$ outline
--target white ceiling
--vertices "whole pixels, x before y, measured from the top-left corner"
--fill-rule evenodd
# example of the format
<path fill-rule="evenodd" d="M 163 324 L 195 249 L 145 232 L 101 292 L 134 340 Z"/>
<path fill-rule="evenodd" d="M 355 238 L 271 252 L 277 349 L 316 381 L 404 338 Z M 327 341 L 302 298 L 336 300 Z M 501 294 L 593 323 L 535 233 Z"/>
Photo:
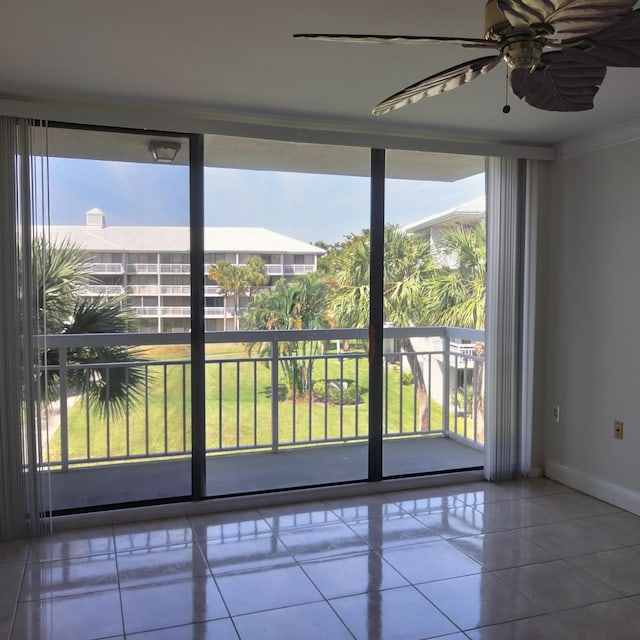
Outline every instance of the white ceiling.
<path fill-rule="evenodd" d="M 451 46 L 360 45 L 293 40 L 291 34 L 300 31 L 374 33 L 482 37 L 484 0 L 145 0 L 94 2 L 81 0 L 0 0 L 3 33 L 0 39 L 0 92 L 3 96 L 171 108 L 186 108 L 250 119 L 258 117 L 343 127 L 362 127 L 382 133 L 412 132 L 505 142 L 555 143 L 640 118 L 640 69 L 610 69 L 591 112 L 563 114 L 539 111 L 511 96 L 512 112 L 504 116 L 505 65 L 467 86 L 377 118 L 369 114 L 375 103 L 400 89 L 441 69 L 487 53 Z"/>

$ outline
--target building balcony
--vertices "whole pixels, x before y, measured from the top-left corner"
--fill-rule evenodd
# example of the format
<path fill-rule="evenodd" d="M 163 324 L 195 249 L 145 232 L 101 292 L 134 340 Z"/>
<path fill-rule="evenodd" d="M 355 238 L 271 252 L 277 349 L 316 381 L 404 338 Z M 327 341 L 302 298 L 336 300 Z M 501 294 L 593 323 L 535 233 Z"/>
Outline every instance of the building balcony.
<path fill-rule="evenodd" d="M 126 292 L 130 295 L 165 295 L 186 296 L 190 296 L 191 290 L 190 285 L 129 285 Z"/>
<path fill-rule="evenodd" d="M 131 311 L 138 317 L 153 318 L 190 318 L 192 309 L 188 306 L 149 306 L 141 307 L 131 307 Z M 205 307 L 205 317 L 210 318 L 225 318 L 225 307 Z M 234 318 L 233 307 L 229 304 L 226 310 L 226 318 Z M 240 315 L 246 312 L 247 308 L 243 306 L 238 309 L 238 314 Z"/>
<path fill-rule="evenodd" d="M 95 262 L 89 264 L 89 269 L 91 273 L 96 274 L 124 274 L 124 267 L 122 263 L 99 263 Z"/>
<path fill-rule="evenodd" d="M 302 275 L 316 271 L 316 266 L 312 264 L 266 264 L 265 269 L 268 276 L 291 276 Z"/>
<path fill-rule="evenodd" d="M 214 332 L 206 333 L 205 382 L 205 448 L 208 496 L 223 495 L 366 479 L 369 430 L 367 330 L 329 330 Z M 112 334 L 47 336 L 47 348 L 58 350 L 60 364 L 41 367 L 59 380 L 60 402 L 45 412 L 43 472 L 49 473 L 54 511 L 188 495 L 190 491 L 191 424 L 189 334 Z M 476 381 L 482 381 L 483 359 L 475 354 L 451 354 L 452 340 L 484 340 L 481 332 L 440 328 L 395 329 L 385 331 L 385 338 L 427 337 L 439 340 L 439 346 L 428 351 L 384 353 L 382 427 L 384 475 L 391 476 L 479 468 L 483 466 L 484 420 L 482 390 L 474 388 L 472 375 L 462 388 L 457 375 L 452 375 L 453 359 L 464 358 L 473 366 Z M 96 366 L 73 362 L 66 355 L 82 346 L 139 346 L 142 359 L 132 362 L 100 362 L 107 398 L 110 394 L 110 377 L 124 368 L 143 382 L 119 412 L 97 411 L 88 400 L 87 392 L 71 388 L 71 380 L 90 379 Z"/>
<path fill-rule="evenodd" d="M 107 296 L 118 296 L 125 293 L 125 288 L 120 285 L 88 285 L 80 288 L 80 295 L 88 297 Z"/>
<path fill-rule="evenodd" d="M 137 274 L 181 274 L 186 275 L 190 274 L 190 264 L 185 264 L 130 263 L 126 265 L 126 273 Z M 265 272 L 270 276 L 289 276 L 302 275 L 316 271 L 316 266 L 312 264 L 265 264 Z M 91 270 L 95 273 L 107 274 L 118 273 L 124 273 L 125 266 L 121 264 L 116 264 L 94 263 Z M 204 273 L 207 274 L 211 265 L 206 263 Z M 241 264 L 237 266 L 245 266 L 247 265 Z"/>
<path fill-rule="evenodd" d="M 189 297 L 191 293 L 191 287 L 188 285 L 129 285 L 126 290 L 129 295 L 158 295 L 162 296 L 166 295 L 181 296 Z M 214 285 L 208 285 L 204 287 L 204 292 L 206 297 L 220 297 L 224 295 L 220 286 Z M 256 291 L 270 290 L 275 287 L 258 287 Z"/>

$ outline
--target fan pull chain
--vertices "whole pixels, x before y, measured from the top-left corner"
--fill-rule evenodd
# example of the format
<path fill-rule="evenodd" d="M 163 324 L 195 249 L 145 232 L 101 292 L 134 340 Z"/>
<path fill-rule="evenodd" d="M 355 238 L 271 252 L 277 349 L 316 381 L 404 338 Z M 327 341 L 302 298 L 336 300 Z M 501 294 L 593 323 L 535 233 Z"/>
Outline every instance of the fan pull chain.
<path fill-rule="evenodd" d="M 510 113 L 511 109 L 509 102 L 509 75 L 510 69 L 508 65 L 507 66 L 505 81 L 505 104 L 502 110 L 504 114 Z"/>

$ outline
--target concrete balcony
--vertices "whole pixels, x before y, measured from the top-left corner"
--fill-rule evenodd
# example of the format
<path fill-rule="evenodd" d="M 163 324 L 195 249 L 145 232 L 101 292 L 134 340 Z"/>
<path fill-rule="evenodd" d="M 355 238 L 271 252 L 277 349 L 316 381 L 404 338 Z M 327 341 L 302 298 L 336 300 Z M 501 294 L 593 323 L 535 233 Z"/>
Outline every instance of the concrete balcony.
<path fill-rule="evenodd" d="M 211 332 L 206 334 L 205 387 L 207 493 L 212 496 L 366 480 L 368 464 L 369 423 L 367 330 L 328 329 L 293 331 Z M 59 381 L 61 398 L 57 414 L 50 410 L 43 436 L 48 459 L 42 470 L 50 473 L 52 508 L 58 511 L 190 495 L 191 435 L 190 360 L 178 354 L 188 354 L 189 334 L 97 334 L 47 336 L 47 348 L 59 350 L 61 364 L 42 367 L 42 374 L 53 373 Z M 382 422 L 384 476 L 393 476 L 480 468 L 483 464 L 484 420 L 478 389 L 461 389 L 470 399 L 464 413 L 450 408 L 450 397 L 458 395 L 459 383 L 449 375 L 448 359 L 466 357 L 478 370 L 484 363 L 477 355 L 451 355 L 450 344 L 455 339 L 482 339 L 481 332 L 441 328 L 386 329 L 385 338 L 422 337 L 440 345 L 427 352 L 386 352 L 383 365 L 384 403 Z M 82 371 L 89 380 L 97 365 L 69 362 L 68 350 L 109 345 L 141 347 L 143 353 L 157 354 L 147 360 L 99 364 L 109 397 L 110 372 L 127 368 L 144 380 L 136 398 L 126 402 L 120 413 L 87 411 L 87 397 L 70 386 Z M 349 351 L 327 351 L 327 345 L 349 341 Z M 288 383 L 296 384 L 296 393 L 286 392 Z"/>

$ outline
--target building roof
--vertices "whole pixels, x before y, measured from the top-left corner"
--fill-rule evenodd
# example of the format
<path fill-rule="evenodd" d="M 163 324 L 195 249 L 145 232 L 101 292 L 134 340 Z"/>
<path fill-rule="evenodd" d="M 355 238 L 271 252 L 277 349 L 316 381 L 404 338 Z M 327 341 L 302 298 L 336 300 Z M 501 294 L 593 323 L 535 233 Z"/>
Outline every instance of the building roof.
<path fill-rule="evenodd" d="M 486 211 L 486 204 L 485 195 L 473 200 L 463 203 L 445 211 L 428 216 L 422 219 L 404 226 L 403 230 L 408 233 L 420 233 L 433 227 L 453 223 L 466 223 L 478 221 L 484 218 Z"/>
<path fill-rule="evenodd" d="M 51 241 L 57 243 L 68 237 L 78 246 L 89 251 L 98 252 L 164 252 L 168 253 L 188 252 L 190 248 L 190 227 L 130 226 L 68 225 L 51 225 L 50 230 Z M 313 245 L 261 227 L 206 227 L 204 231 L 204 244 L 206 252 L 224 253 L 275 254 L 305 254 L 322 255 L 326 251 Z"/>

